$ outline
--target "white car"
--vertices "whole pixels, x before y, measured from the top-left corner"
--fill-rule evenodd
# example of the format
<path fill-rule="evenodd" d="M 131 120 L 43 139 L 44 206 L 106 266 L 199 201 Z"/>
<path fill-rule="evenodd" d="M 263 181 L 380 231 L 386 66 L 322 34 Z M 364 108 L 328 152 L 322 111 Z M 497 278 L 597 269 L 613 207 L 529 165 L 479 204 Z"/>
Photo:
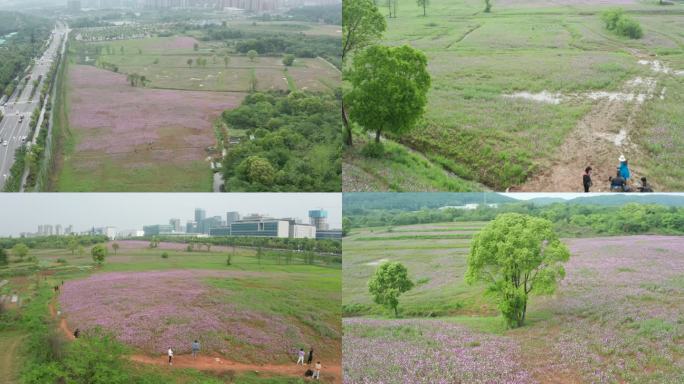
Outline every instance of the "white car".
<path fill-rule="evenodd" d="M 6 147 L 7 145 L 8 147 L 8 141 L 6 140 L 1 144 Z"/>

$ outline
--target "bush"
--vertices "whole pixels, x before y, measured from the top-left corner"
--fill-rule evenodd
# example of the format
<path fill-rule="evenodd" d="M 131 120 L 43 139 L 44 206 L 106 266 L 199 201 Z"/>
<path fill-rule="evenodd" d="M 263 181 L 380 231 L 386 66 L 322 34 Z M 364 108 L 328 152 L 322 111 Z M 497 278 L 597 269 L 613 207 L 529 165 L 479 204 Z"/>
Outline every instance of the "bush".
<path fill-rule="evenodd" d="M 66 260 L 62 258 L 59 258 L 55 261 L 58 263 L 63 264 L 67 264 L 67 261 Z"/>
<path fill-rule="evenodd" d="M 295 58 L 296 57 L 292 54 L 285 54 L 282 61 L 285 66 L 292 66 L 294 62 Z"/>
<path fill-rule="evenodd" d="M 643 35 L 643 31 L 639 23 L 635 20 L 625 15 L 622 9 L 617 8 L 615 9 L 610 9 L 602 13 L 601 18 L 605 24 L 607 30 L 614 31 L 617 35 L 628 37 L 632 39 L 640 39 Z"/>
<path fill-rule="evenodd" d="M 383 156 L 385 151 L 384 146 L 380 141 L 380 143 L 376 142 L 370 142 L 365 146 L 363 147 L 361 152 L 363 156 L 374 158 L 379 158 Z"/>
<path fill-rule="evenodd" d="M 169 256 L 167 252 L 163 252 L 161 255 L 162 258 L 167 259 Z"/>
<path fill-rule="evenodd" d="M 616 27 L 616 31 L 619 35 L 631 38 L 632 39 L 640 39 L 643 35 L 643 31 L 639 23 L 635 20 L 631 18 L 627 17 L 622 17 L 617 23 Z"/>

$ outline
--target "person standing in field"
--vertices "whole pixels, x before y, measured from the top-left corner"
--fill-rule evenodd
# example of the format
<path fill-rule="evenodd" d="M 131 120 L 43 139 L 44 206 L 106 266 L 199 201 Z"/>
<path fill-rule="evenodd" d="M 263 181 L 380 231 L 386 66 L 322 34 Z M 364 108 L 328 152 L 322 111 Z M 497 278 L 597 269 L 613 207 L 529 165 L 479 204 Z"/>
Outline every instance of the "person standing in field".
<path fill-rule="evenodd" d="M 172 365 L 173 355 L 174 354 L 172 349 L 173 348 L 169 347 L 167 352 L 168 356 L 168 364 L 171 365 Z"/>
<path fill-rule="evenodd" d="M 583 179 L 584 193 L 588 193 L 591 186 L 592 186 L 592 182 L 591 177 L 592 168 L 590 166 L 585 168 L 585 172 L 583 175 Z"/>
<path fill-rule="evenodd" d="M 300 348 L 299 353 L 298 351 L 298 356 L 297 365 L 301 364 L 304 365 L 304 359 L 305 353 L 303 349 L 304 348 Z"/>
<path fill-rule="evenodd" d="M 624 179 L 626 183 L 628 182 L 631 176 L 629 168 L 628 163 L 624 155 L 622 155 L 618 158 L 620 163 L 619 168 L 620 176 Z"/>
<path fill-rule="evenodd" d="M 195 359 L 200 349 L 200 344 L 197 339 L 192 343 L 191 347 L 192 351 L 192 355 L 193 359 Z"/>
<path fill-rule="evenodd" d="M 314 373 L 312 378 L 317 379 L 315 380 L 320 380 L 320 372 L 322 367 L 320 361 L 318 361 L 315 365 Z"/>
<path fill-rule="evenodd" d="M 307 360 L 307 365 L 311 365 L 313 357 L 313 348 L 310 348 L 310 349 Z"/>

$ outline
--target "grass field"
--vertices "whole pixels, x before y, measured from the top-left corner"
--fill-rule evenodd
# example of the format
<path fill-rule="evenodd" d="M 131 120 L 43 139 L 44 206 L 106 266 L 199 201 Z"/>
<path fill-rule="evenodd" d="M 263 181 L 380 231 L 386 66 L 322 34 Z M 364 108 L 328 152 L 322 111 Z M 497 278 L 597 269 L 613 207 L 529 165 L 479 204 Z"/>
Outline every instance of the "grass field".
<path fill-rule="evenodd" d="M 95 327 L 102 327 L 116 336 L 119 341 L 131 347 L 131 354 L 155 361 L 172 345 L 179 359 L 188 353 L 192 339 L 199 339 L 202 345 L 202 355 L 213 361 L 214 357 L 240 364 L 254 364 L 255 368 L 264 363 L 273 367 L 260 373 L 212 368 L 205 375 L 221 378 L 224 382 L 272 384 L 299 383 L 301 379 L 292 378 L 297 349 L 313 347 L 319 360 L 329 367 L 339 366 L 341 359 L 341 339 L 340 308 L 341 273 L 339 265 L 319 266 L 279 262 L 268 250 L 259 261 L 253 249 L 215 247 L 211 252 L 177 250 L 175 244 L 162 243 L 158 249 L 151 249 L 136 242 L 122 242 L 116 254 L 111 251 L 102 267 L 94 266 L 88 250 L 81 255 L 58 249 L 31 250 L 30 255 L 37 257 L 37 262 L 12 262 L 9 268 L 0 269 L 0 275 L 10 280 L 0 293 L 15 292 L 27 303 L 34 299 L 35 281 L 45 281 L 44 287 L 63 284 L 58 300 L 59 317 L 70 331 L 77 328 L 85 335 Z M 163 368 L 172 383 L 201 383 L 201 374 L 196 370 L 178 369 L 169 373 Z M 22 334 L 3 332 L 0 344 L 6 352 Z M 6 354 L 1 354 L 0 365 L 12 372 L 20 372 L 20 362 L 8 362 Z M 330 368 L 322 376 L 323 382 L 336 383 L 342 378 Z M 156 365 L 134 364 L 130 369 L 157 369 Z M 281 376 L 274 372 L 280 364 L 286 367 Z M 40 271 L 27 274 L 19 271 L 28 269 Z M 226 256 L 232 254 L 231 265 L 227 265 Z M 196 375 L 191 381 L 186 375 Z M 11 357 L 21 357 L 15 352 Z"/>
<path fill-rule="evenodd" d="M 212 175 L 209 160 L 220 157 L 213 122 L 222 112 L 237 107 L 248 92 L 275 90 L 331 92 L 340 85 L 340 71 L 322 58 L 297 58 L 292 67 L 284 67 L 281 57 L 257 57 L 252 61 L 244 55 L 230 54 L 228 63 L 223 62 L 224 49 L 216 42 L 201 42 L 190 36 L 176 36 L 89 43 L 72 41 L 68 56 L 68 68 L 57 108 L 60 128 L 60 155 L 51 190 L 63 191 L 212 191 Z M 133 74 L 147 77 L 146 86 L 132 86 L 128 77 Z M 197 59 L 204 59 L 207 63 L 199 66 Z"/>
<path fill-rule="evenodd" d="M 528 307 L 528 322 L 522 328 L 507 330 L 491 299 L 483 295 L 484 287 L 477 285 L 469 286 L 463 280 L 470 239 L 453 238 L 476 233 L 485 223 L 450 223 L 355 229 L 344 239 L 343 298 L 344 325 L 343 368 L 348 383 L 378 382 L 393 383 L 446 383 L 457 382 L 480 383 L 502 382 L 511 383 L 674 383 L 684 380 L 684 320 L 682 316 L 684 292 L 684 237 L 645 235 L 570 239 L 564 240 L 572 254 L 566 266 L 566 276 L 555 295 L 546 297 L 533 297 Z M 400 297 L 400 319 L 388 318 L 389 312 L 373 303 L 367 291 L 367 282 L 377 265 L 385 260 L 400 261 L 407 267 L 416 287 Z"/>
<path fill-rule="evenodd" d="M 496 2 L 490 15 L 483 12 L 483 2 L 472 0 L 457 2 L 438 0 L 430 3 L 426 18 L 414 3 L 401 4 L 397 18 L 387 19 L 388 27 L 381 44 L 409 44 L 427 54 L 432 82 L 425 119 L 412 133 L 400 139 L 402 143 L 424 154 L 429 160 L 464 179 L 476 181 L 498 191 L 511 187 L 534 190 L 581 191 L 581 180 L 576 181 L 586 165 L 593 165 L 598 187 L 603 188 L 615 168 L 620 153 L 627 155 L 637 177 L 646 176 L 661 190 L 677 190 L 682 188 L 680 171 L 676 165 L 684 155 L 678 150 L 682 131 L 681 98 L 684 77 L 676 74 L 684 68 L 684 25 L 681 21 L 684 5 L 658 6 L 656 1 L 605 1 L 596 3 L 579 1 L 544 1 Z M 599 13 L 611 5 L 624 7 L 644 28 L 644 38 L 637 40 L 624 39 L 604 30 Z M 657 61 L 669 69 L 669 73 L 657 72 L 641 62 Z M 645 98 L 643 102 L 614 100 L 610 97 L 639 97 Z M 452 186 L 436 181 L 431 189 L 447 190 Z M 652 88 L 635 87 L 634 82 L 653 84 Z M 355 152 L 355 163 L 366 161 Z M 382 189 L 405 189 L 391 184 Z M 424 172 L 417 166 L 414 174 L 419 176 Z M 377 160 L 368 160 L 369 166 Z"/>

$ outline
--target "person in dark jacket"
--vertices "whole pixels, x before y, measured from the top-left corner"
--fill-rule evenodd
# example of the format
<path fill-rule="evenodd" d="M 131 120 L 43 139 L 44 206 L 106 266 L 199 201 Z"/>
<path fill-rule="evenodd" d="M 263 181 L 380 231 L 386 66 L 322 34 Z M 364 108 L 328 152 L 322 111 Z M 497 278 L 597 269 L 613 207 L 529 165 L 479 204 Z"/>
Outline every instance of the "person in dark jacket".
<path fill-rule="evenodd" d="M 611 191 L 616 192 L 625 192 L 626 190 L 626 184 L 625 180 L 621 175 L 619 170 L 618 169 L 616 177 L 610 179 L 611 185 L 610 183 L 610 187 Z"/>
<path fill-rule="evenodd" d="M 313 348 L 311 348 L 308 355 L 307 361 L 307 365 L 311 365 L 313 357 Z"/>
<path fill-rule="evenodd" d="M 585 172 L 583 175 L 583 179 L 584 193 L 588 193 L 590 188 L 592 185 L 591 175 L 592 169 L 591 167 L 587 167 L 585 168 Z"/>
<path fill-rule="evenodd" d="M 653 192 L 653 190 L 651 186 L 647 181 L 646 177 L 642 177 L 641 180 L 641 185 L 639 188 L 639 192 Z"/>

